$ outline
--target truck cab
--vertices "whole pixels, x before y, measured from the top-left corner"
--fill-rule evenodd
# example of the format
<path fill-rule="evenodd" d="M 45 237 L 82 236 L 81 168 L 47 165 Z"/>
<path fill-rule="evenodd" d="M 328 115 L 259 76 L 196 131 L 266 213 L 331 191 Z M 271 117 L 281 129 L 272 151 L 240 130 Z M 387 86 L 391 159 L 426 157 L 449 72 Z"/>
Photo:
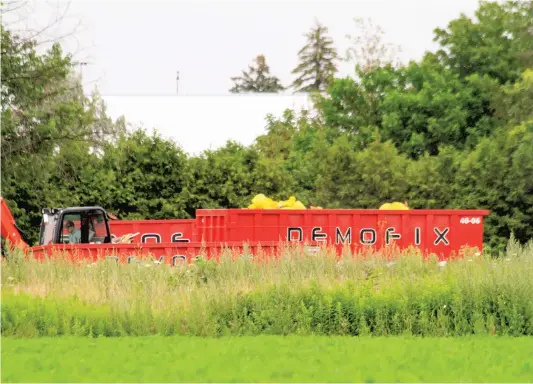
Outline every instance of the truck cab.
<path fill-rule="evenodd" d="M 94 244 L 111 243 L 111 236 L 106 212 L 103 208 L 95 206 L 89 207 L 53 208 L 46 208 L 42 210 L 42 219 L 40 228 L 39 245 L 56 244 Z"/>

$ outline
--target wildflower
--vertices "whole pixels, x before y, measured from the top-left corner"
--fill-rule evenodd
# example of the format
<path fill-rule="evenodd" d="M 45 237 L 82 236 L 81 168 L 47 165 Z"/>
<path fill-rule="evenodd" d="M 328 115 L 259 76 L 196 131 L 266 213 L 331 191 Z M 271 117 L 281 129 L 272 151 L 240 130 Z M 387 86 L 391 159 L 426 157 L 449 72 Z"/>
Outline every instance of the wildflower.
<path fill-rule="evenodd" d="M 439 266 L 444 267 L 447 263 L 447 261 L 445 260 L 441 261 L 438 263 Z"/>

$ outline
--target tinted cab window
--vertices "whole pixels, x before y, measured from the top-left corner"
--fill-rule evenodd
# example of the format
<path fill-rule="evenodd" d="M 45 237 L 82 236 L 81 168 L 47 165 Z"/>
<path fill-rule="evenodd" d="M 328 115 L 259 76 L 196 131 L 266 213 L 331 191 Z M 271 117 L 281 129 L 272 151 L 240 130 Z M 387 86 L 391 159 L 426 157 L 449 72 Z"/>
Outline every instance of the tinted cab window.
<path fill-rule="evenodd" d="M 74 213 L 68 213 L 63 216 L 60 242 L 64 244 L 96 244 L 110 242 L 107 229 L 105 217 L 104 213 L 100 211 L 84 211 L 86 212 Z"/>

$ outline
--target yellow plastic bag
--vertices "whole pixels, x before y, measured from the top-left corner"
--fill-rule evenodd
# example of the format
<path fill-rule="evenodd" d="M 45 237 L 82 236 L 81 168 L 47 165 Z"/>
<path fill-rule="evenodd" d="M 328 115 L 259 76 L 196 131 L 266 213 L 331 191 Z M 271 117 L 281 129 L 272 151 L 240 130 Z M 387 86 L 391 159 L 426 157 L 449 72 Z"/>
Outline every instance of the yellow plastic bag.
<path fill-rule="evenodd" d="M 262 209 L 265 204 L 267 198 L 266 197 L 264 194 L 258 194 L 252 199 L 252 203 L 255 207 L 257 209 Z"/>
<path fill-rule="evenodd" d="M 275 201 L 272 199 L 267 197 L 263 194 L 257 194 L 252 200 L 252 204 L 248 206 L 248 209 L 307 209 L 300 201 L 297 201 L 295 196 L 290 196 L 288 200 L 282 201 Z M 319 206 L 318 209 L 322 209 Z"/>
<path fill-rule="evenodd" d="M 291 207 L 295 204 L 296 200 L 297 199 L 293 196 L 291 196 L 288 200 L 284 201 L 280 201 L 279 203 L 281 208 L 290 207 Z"/>
<path fill-rule="evenodd" d="M 393 202 L 391 205 L 391 209 L 396 210 L 406 210 L 410 209 L 404 204 L 399 202 Z"/>
<path fill-rule="evenodd" d="M 403 203 L 398 202 L 395 202 L 391 203 L 386 203 L 380 206 L 379 210 L 409 210 L 408 206 Z"/>

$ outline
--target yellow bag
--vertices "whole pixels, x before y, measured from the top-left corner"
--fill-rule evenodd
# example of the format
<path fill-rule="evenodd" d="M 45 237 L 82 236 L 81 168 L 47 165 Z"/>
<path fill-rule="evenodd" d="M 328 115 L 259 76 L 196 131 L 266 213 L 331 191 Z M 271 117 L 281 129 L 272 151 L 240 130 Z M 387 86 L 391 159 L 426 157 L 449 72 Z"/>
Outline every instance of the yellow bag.
<path fill-rule="evenodd" d="M 380 210 L 409 210 L 409 209 L 405 204 L 398 202 L 394 202 L 392 203 L 386 203 L 382 205 L 379 209 Z"/>
<path fill-rule="evenodd" d="M 248 206 L 248 209 L 307 209 L 300 201 L 297 201 L 295 196 L 290 196 L 289 200 L 277 202 L 267 197 L 263 194 L 257 194 L 252 200 L 252 204 Z M 323 209 L 319 207 L 314 209 Z"/>
<path fill-rule="evenodd" d="M 254 208 L 259 209 L 263 208 L 264 205 L 267 198 L 266 197 L 264 194 L 257 194 L 252 200 L 252 204 L 256 207 Z"/>
<path fill-rule="evenodd" d="M 393 202 L 391 205 L 391 209 L 396 210 L 406 210 L 410 209 L 404 204 L 399 202 Z"/>

